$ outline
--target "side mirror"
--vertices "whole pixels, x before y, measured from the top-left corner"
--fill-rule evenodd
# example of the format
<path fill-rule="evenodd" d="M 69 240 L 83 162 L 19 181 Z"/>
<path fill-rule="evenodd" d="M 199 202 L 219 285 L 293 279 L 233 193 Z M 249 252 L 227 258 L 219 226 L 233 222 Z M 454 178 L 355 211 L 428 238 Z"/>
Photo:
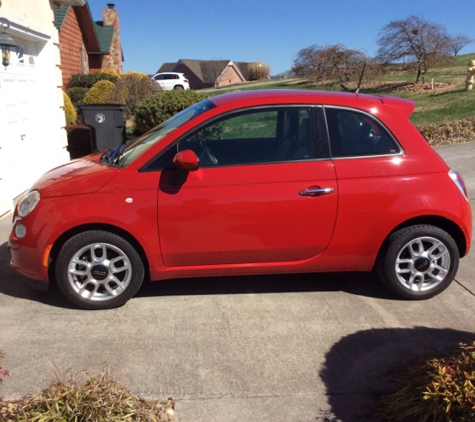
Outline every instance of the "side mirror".
<path fill-rule="evenodd" d="M 184 150 L 176 154 L 173 159 L 173 163 L 175 167 L 181 170 L 188 171 L 196 171 L 199 167 L 199 159 L 195 152 L 189 149 L 188 150 Z"/>

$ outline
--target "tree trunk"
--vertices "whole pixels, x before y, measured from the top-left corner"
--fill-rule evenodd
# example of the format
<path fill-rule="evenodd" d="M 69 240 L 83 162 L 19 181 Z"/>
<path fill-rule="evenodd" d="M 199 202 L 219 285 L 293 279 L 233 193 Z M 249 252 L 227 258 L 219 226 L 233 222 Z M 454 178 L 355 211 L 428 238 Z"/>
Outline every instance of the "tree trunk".
<path fill-rule="evenodd" d="M 421 83 L 420 82 L 421 77 L 422 73 L 421 68 L 421 64 L 419 63 L 417 68 L 416 83 L 417 84 Z"/>

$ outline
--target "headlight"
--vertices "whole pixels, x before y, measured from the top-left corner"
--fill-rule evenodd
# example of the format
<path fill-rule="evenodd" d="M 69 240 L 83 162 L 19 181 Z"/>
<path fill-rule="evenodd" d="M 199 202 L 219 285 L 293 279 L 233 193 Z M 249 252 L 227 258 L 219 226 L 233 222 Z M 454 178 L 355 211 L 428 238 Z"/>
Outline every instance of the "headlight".
<path fill-rule="evenodd" d="M 38 190 L 34 190 L 27 193 L 20 201 L 17 208 L 19 217 L 24 217 L 30 214 L 36 206 L 40 200 L 40 194 Z"/>

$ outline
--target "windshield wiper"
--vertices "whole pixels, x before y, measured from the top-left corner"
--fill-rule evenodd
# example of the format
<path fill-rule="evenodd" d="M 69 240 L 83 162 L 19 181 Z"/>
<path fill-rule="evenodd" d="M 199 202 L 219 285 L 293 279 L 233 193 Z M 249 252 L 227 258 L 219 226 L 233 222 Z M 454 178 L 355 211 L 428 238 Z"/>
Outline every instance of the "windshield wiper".
<path fill-rule="evenodd" d="M 125 149 L 126 145 L 127 144 L 122 144 L 112 149 L 110 149 L 102 156 L 101 161 L 102 162 L 108 165 L 111 165 L 116 163 L 116 162 L 120 157 Z"/>

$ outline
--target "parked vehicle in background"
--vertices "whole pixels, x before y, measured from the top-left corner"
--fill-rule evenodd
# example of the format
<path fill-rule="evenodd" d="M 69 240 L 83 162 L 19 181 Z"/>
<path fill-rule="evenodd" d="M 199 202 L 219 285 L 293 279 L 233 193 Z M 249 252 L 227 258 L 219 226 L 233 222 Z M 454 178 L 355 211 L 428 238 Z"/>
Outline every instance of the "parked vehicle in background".
<path fill-rule="evenodd" d="M 16 205 L 9 244 L 13 268 L 45 286 L 54 279 L 62 292 L 74 305 L 92 310 L 121 306 L 136 294 L 144 280 L 235 275 L 333 272 L 377 272 L 382 282 L 399 297 L 407 299 L 427 299 L 445 290 L 456 276 L 460 257 L 469 254 L 473 219 L 462 176 L 450 169 L 409 120 L 415 106 L 412 101 L 388 96 L 290 90 L 240 92 L 211 97 L 184 110 L 128 145 L 77 160 L 46 173 Z"/>
<path fill-rule="evenodd" d="M 158 83 L 163 90 L 172 90 L 177 89 L 186 90 L 190 89 L 189 82 L 185 77 L 183 73 L 171 72 L 165 72 L 163 73 L 159 73 L 155 74 L 152 78 L 154 80 Z"/>

